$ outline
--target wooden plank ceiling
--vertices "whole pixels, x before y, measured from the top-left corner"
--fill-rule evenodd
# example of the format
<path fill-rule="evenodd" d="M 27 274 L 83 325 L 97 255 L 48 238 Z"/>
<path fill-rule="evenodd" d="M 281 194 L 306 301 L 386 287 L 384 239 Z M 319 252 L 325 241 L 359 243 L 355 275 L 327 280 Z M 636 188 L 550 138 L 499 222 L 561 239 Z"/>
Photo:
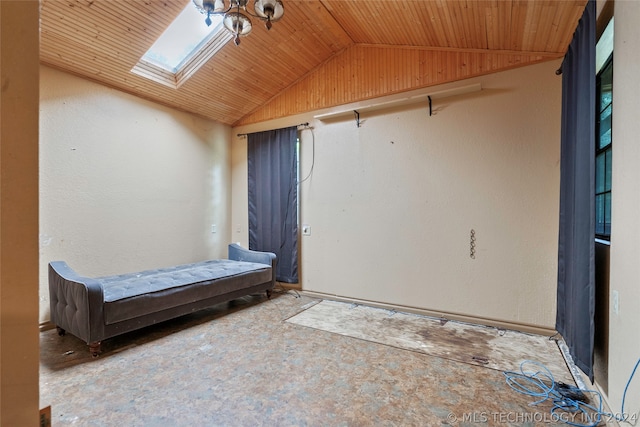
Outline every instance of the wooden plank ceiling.
<path fill-rule="evenodd" d="M 150 100 L 230 125 L 246 124 L 443 83 L 562 57 L 566 51 L 587 0 L 430 0 L 424 1 L 406 0 L 283 0 L 286 14 L 269 32 L 257 19 L 253 19 L 253 30 L 237 47 L 230 41 L 177 89 L 147 79 L 130 72 L 142 56 L 190 0 L 41 0 L 41 63 L 63 70 Z"/>

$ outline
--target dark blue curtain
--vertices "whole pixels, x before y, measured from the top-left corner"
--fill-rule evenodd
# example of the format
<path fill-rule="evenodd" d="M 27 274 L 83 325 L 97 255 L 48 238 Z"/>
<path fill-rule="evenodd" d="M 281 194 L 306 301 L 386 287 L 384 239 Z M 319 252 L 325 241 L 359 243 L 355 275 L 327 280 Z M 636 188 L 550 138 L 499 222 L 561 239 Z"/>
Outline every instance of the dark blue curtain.
<path fill-rule="evenodd" d="M 594 0 L 589 0 L 562 65 L 562 102 L 560 208 L 556 329 L 566 341 L 575 364 L 593 380 L 594 316 L 595 300 L 594 260 L 595 256 L 595 174 L 595 45 L 596 4 Z"/>
<path fill-rule="evenodd" d="M 286 128 L 250 134 L 248 136 L 248 196 L 249 230 L 249 248 L 254 250 L 274 252 L 278 258 L 275 280 L 288 283 L 298 283 L 298 278 L 297 173 L 297 127 Z"/>

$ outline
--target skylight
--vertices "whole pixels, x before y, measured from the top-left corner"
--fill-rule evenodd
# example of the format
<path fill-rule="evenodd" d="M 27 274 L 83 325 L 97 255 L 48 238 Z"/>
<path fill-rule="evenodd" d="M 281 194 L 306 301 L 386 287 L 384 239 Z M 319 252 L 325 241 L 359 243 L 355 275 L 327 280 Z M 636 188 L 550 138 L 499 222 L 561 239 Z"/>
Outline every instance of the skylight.
<path fill-rule="evenodd" d="M 221 29 L 222 16 L 213 14 L 211 26 L 205 25 L 202 15 L 190 1 L 183 10 L 145 54 L 142 59 L 160 67 L 174 74 L 178 72 L 184 64 L 203 47 L 203 45 Z"/>

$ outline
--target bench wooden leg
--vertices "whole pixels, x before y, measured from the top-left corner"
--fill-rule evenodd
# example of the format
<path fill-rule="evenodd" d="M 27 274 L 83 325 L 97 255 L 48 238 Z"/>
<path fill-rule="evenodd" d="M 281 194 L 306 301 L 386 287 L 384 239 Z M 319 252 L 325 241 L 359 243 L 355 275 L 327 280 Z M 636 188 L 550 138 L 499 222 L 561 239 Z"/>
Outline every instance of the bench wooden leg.
<path fill-rule="evenodd" d="M 89 344 L 89 350 L 93 357 L 98 357 L 98 356 L 101 352 L 101 343 L 102 342 L 99 341 Z"/>
<path fill-rule="evenodd" d="M 272 294 L 272 290 L 268 289 L 266 291 L 267 298 L 270 299 Z"/>

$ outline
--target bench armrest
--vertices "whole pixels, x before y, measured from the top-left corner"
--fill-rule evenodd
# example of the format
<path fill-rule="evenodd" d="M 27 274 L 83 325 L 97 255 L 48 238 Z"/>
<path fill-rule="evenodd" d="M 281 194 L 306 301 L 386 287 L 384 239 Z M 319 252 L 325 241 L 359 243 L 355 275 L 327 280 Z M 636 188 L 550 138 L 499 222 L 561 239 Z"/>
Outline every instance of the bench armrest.
<path fill-rule="evenodd" d="M 277 257 L 274 253 L 268 252 L 256 251 L 244 248 L 238 244 L 230 244 L 228 247 L 228 258 L 231 260 L 251 262 L 270 265 L 272 269 L 272 283 L 275 284 Z"/>
<path fill-rule="evenodd" d="M 63 261 L 55 261 L 50 263 L 48 272 L 49 280 L 50 312 L 51 322 L 57 326 L 82 339 L 89 344 L 102 340 L 104 332 L 104 320 L 103 309 L 104 299 L 102 285 L 96 280 L 80 276 Z"/>

